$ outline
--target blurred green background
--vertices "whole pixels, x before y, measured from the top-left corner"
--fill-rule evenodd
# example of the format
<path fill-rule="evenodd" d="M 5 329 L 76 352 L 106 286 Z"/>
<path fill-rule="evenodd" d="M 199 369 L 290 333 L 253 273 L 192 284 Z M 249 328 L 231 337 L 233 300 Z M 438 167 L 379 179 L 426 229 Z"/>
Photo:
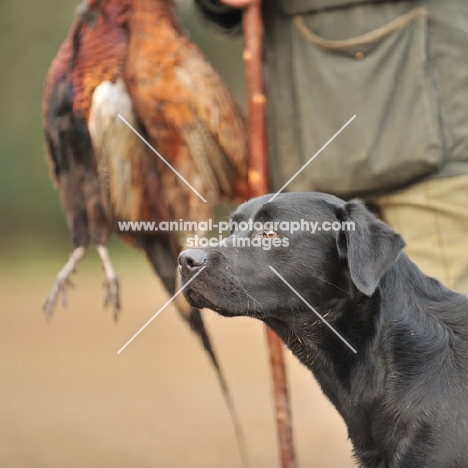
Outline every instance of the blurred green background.
<path fill-rule="evenodd" d="M 0 0 L 0 7 L 0 241 L 3 259 L 26 255 L 57 252 L 68 253 L 71 247 L 69 232 L 60 208 L 58 197 L 51 183 L 42 132 L 41 111 L 42 88 L 48 68 L 71 24 L 78 2 L 74 0 L 46 0 L 36 1 L 14 0 Z M 191 0 L 179 0 L 178 5 L 181 18 L 192 39 L 199 44 L 213 64 L 221 73 L 241 104 L 245 101 L 244 81 L 241 56 L 242 42 L 240 37 L 225 37 L 206 27 Z M 118 249 L 119 242 L 112 247 Z"/>

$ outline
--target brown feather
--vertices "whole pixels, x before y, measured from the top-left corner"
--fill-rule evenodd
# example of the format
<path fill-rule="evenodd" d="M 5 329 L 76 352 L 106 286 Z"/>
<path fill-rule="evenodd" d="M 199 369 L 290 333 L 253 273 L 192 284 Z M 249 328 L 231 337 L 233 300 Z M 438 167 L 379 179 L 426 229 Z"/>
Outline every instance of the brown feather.
<path fill-rule="evenodd" d="M 242 191 L 242 181 L 246 186 L 247 172 L 247 152 L 244 121 L 230 93 L 199 50 L 182 32 L 173 14 L 171 2 L 157 1 L 133 0 L 129 21 L 130 37 L 128 58 L 124 76 L 138 116 L 151 142 L 162 155 L 209 203 L 204 203 L 190 188 L 166 167 L 161 167 L 163 188 L 166 203 L 172 219 L 184 219 L 197 220 L 209 218 L 212 209 L 222 196 L 232 197 Z"/>

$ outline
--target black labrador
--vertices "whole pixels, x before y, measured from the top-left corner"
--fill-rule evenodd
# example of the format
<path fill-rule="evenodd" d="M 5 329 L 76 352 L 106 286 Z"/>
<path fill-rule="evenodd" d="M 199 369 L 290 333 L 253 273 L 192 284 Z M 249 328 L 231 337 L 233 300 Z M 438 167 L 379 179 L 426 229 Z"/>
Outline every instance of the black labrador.
<path fill-rule="evenodd" d="M 313 372 L 323 391 L 345 420 L 359 466 L 365 468 L 468 468 L 468 297 L 451 291 L 434 279 L 424 275 L 402 250 L 405 244 L 401 236 L 370 213 L 361 201 L 345 202 L 335 197 L 319 193 L 284 193 L 271 200 L 272 194 L 251 200 L 238 208 L 232 219 L 235 230 L 223 245 L 183 251 L 178 259 L 183 284 L 189 283 L 183 293 L 191 305 L 198 308 L 209 308 L 225 316 L 249 315 L 267 323 L 307 368 Z M 304 229 L 293 232 L 287 223 L 317 223 L 315 233 Z M 265 238 L 277 243 L 269 248 Z M 315 314 L 312 308 L 331 326 L 333 330 Z M 243 222 L 244 230 L 234 224 Z M 341 226 L 336 232 L 330 226 Z"/>

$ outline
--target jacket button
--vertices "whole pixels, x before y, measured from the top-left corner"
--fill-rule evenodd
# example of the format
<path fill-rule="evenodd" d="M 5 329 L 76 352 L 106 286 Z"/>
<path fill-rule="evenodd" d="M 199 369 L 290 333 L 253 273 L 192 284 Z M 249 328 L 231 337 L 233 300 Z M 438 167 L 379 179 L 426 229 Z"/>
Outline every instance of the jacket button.
<path fill-rule="evenodd" d="M 359 60 L 362 60 L 364 57 L 364 53 L 359 51 L 360 52 L 356 52 L 355 54 L 355 58 Z"/>

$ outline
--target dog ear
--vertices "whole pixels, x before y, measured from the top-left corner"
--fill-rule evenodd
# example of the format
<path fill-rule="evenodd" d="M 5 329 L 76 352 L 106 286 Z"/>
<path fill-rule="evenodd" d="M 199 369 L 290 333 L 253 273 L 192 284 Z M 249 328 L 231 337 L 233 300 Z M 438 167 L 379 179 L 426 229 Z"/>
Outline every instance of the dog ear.
<path fill-rule="evenodd" d="M 342 228 L 337 237 L 337 247 L 339 255 L 343 258 L 347 258 L 352 281 L 359 291 L 368 296 L 372 296 L 385 272 L 394 264 L 405 245 L 403 238 L 371 213 L 360 200 L 353 200 L 337 208 L 336 213 L 338 220 L 342 222 Z M 344 227 L 343 222 L 355 223 Z"/>

